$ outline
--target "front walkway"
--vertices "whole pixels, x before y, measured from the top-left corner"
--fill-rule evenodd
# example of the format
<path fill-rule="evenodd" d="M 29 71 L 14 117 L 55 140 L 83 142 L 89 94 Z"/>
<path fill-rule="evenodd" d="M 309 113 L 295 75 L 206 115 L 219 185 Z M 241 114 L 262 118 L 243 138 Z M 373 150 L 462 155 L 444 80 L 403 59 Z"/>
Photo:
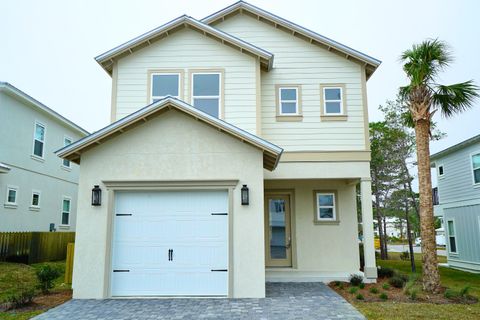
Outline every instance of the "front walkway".
<path fill-rule="evenodd" d="M 64 304 L 34 318 L 38 320 L 54 320 L 61 319 L 74 320 L 113 319 L 117 320 L 170 319 L 270 319 L 278 320 L 289 319 L 309 320 L 314 319 L 366 319 L 356 309 L 323 283 L 267 283 L 267 299 L 210 299 L 206 298 L 190 299 L 119 299 L 97 300 L 72 300 Z"/>

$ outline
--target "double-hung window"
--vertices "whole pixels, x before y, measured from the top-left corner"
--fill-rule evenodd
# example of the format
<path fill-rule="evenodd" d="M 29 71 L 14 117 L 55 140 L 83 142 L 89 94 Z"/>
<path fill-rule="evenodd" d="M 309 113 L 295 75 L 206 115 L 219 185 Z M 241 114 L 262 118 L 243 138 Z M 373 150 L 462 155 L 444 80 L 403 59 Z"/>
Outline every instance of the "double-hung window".
<path fill-rule="evenodd" d="M 345 115 L 343 96 L 343 92 L 344 88 L 340 86 L 338 87 L 328 86 L 324 86 L 322 91 L 323 97 L 323 107 L 322 105 L 324 115 L 328 116 L 333 115 L 331 116 Z"/>
<path fill-rule="evenodd" d="M 479 153 L 472 155 L 472 163 L 473 177 L 473 181 L 475 185 L 480 184 L 480 153 Z"/>
<path fill-rule="evenodd" d="M 7 186 L 7 190 L 6 197 L 5 205 L 17 206 L 18 187 L 14 186 Z"/>
<path fill-rule="evenodd" d="M 31 208 L 37 209 L 40 208 L 40 191 L 34 191 L 36 190 L 32 191 Z"/>
<path fill-rule="evenodd" d="M 192 73 L 192 98 L 191 100 L 194 107 L 214 117 L 219 118 L 221 113 L 220 109 L 221 107 L 221 73 Z"/>
<path fill-rule="evenodd" d="M 70 217 L 71 203 L 71 199 L 67 197 L 64 197 L 62 203 L 62 215 L 61 222 L 62 220 L 62 225 L 69 225 Z"/>
<path fill-rule="evenodd" d="M 445 170 L 444 169 L 444 165 L 439 165 L 438 168 L 438 177 L 443 177 L 444 175 Z"/>
<path fill-rule="evenodd" d="M 64 137 L 64 146 L 67 146 L 71 144 L 72 143 L 72 139 L 68 137 Z M 70 164 L 71 165 L 69 160 L 65 159 L 62 160 L 62 165 L 67 168 L 70 168 Z"/>
<path fill-rule="evenodd" d="M 33 154 L 33 155 L 38 157 L 43 158 L 44 154 L 45 134 L 45 126 L 42 124 L 38 122 L 35 123 L 34 133 Z"/>
<path fill-rule="evenodd" d="M 155 102 L 168 96 L 179 98 L 180 94 L 180 73 L 151 73 L 151 96 L 150 103 Z"/>
<path fill-rule="evenodd" d="M 294 115 L 300 115 L 299 106 L 299 87 L 280 87 L 278 91 L 279 111 L 279 115 L 283 116 Z"/>
<path fill-rule="evenodd" d="M 449 249 L 450 253 L 457 253 L 456 234 L 455 225 L 453 220 L 449 220 L 447 221 L 448 233 Z"/>
<path fill-rule="evenodd" d="M 316 203 L 315 221 L 319 222 L 332 221 L 337 221 L 337 217 L 336 198 L 335 192 L 315 192 L 315 205 Z"/>

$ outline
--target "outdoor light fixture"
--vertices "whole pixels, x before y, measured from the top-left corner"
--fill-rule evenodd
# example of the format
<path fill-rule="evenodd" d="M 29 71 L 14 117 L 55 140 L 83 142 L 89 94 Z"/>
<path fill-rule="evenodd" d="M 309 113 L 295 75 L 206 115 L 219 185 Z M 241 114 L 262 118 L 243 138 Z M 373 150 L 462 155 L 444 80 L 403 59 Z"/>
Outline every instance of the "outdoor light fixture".
<path fill-rule="evenodd" d="M 101 204 L 101 190 L 99 186 L 100 185 L 95 185 L 93 189 L 92 190 L 92 206 L 100 206 Z"/>
<path fill-rule="evenodd" d="M 244 205 L 249 205 L 249 190 L 247 186 L 248 185 L 243 185 L 243 187 L 241 189 L 241 204 Z"/>

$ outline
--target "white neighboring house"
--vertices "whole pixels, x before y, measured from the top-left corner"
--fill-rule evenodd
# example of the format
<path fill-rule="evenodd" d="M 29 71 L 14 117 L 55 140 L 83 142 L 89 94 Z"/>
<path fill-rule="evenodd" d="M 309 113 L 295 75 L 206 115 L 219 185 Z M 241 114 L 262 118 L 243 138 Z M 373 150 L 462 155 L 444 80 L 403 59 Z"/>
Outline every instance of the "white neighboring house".
<path fill-rule="evenodd" d="M 182 16 L 98 56 L 96 60 L 112 78 L 112 124 L 58 151 L 59 156 L 81 165 L 73 286 L 75 298 L 96 298 L 148 296 L 180 296 L 265 297 L 265 281 L 318 281 L 347 280 L 352 273 L 364 275 L 366 281 L 376 281 L 370 174 L 370 155 L 366 82 L 379 65 L 380 61 L 245 2 L 240 1 L 201 20 Z M 361 190 L 365 261 L 364 271 L 360 272 L 356 191 L 357 184 Z M 100 201 L 92 205 L 92 190 L 97 185 L 101 191 Z"/>
<path fill-rule="evenodd" d="M 49 231 L 52 223 L 57 231 L 75 231 L 79 169 L 77 164 L 60 158 L 54 154 L 55 150 L 86 136 L 88 132 L 28 95 L 5 81 L 0 83 L 0 232 L 13 231 Z"/>

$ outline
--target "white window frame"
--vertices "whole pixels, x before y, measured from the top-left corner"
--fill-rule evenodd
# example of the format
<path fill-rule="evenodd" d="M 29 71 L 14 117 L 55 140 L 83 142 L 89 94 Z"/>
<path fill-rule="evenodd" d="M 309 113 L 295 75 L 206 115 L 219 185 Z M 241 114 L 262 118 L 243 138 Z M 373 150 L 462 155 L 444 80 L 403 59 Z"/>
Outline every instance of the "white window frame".
<path fill-rule="evenodd" d="M 480 182 L 475 182 L 475 178 L 474 171 L 476 170 L 480 170 L 479 168 L 475 169 L 474 168 L 473 157 L 477 155 L 480 156 L 480 150 L 478 150 L 470 154 L 471 171 L 472 177 L 472 182 L 474 187 L 480 187 Z"/>
<path fill-rule="evenodd" d="M 17 186 L 11 185 L 7 185 L 6 191 L 5 206 L 8 207 L 15 207 L 19 204 L 18 203 L 19 187 Z M 10 190 L 14 190 L 15 192 L 15 202 L 9 202 L 9 192 Z"/>
<path fill-rule="evenodd" d="M 152 104 L 155 99 L 162 99 L 166 97 L 167 96 L 154 96 L 153 93 L 153 89 L 154 83 L 153 79 L 155 75 L 177 75 L 178 77 L 178 95 L 176 96 L 171 96 L 178 99 L 180 99 L 181 91 L 181 74 L 178 72 L 153 72 L 151 73 L 150 74 L 150 104 L 151 102 Z"/>
<path fill-rule="evenodd" d="M 336 200 L 336 196 L 334 192 L 317 192 L 315 193 L 316 197 L 316 213 L 317 221 L 321 222 L 324 221 L 337 221 L 337 215 Z M 319 196 L 320 196 L 323 195 L 333 196 L 333 206 L 321 206 L 319 202 Z M 322 208 L 332 208 L 333 210 L 333 214 L 332 218 L 321 218 L 320 215 L 320 209 Z"/>
<path fill-rule="evenodd" d="M 71 161 L 66 159 L 61 159 L 62 163 L 61 164 L 62 168 L 70 170 L 71 168 Z M 64 147 L 72 143 L 73 143 L 73 139 L 70 137 L 65 135 L 63 139 L 63 143 Z M 66 140 L 68 140 L 71 142 L 68 144 L 66 144 Z M 68 165 L 65 164 L 65 161 L 68 161 Z"/>
<path fill-rule="evenodd" d="M 278 90 L 279 111 L 279 115 L 284 116 L 293 116 L 300 115 L 299 106 L 299 92 L 298 87 L 288 86 L 280 86 Z M 281 93 L 283 89 L 289 90 L 294 89 L 296 93 L 296 100 L 282 100 L 282 96 Z M 282 106 L 282 102 L 289 103 L 295 102 L 295 113 L 283 113 Z"/>
<path fill-rule="evenodd" d="M 194 99 L 211 99 L 218 98 L 218 119 L 222 119 L 222 91 L 223 93 L 222 83 L 223 79 L 222 78 L 222 72 L 214 71 L 196 71 L 191 73 L 190 86 L 190 97 L 191 105 L 194 106 Z M 194 96 L 194 76 L 199 74 L 203 74 L 205 75 L 214 74 L 218 74 L 219 76 L 219 95 L 217 96 Z"/>
<path fill-rule="evenodd" d="M 333 116 L 344 115 L 344 110 L 343 91 L 343 87 L 339 86 L 326 86 L 322 88 L 323 90 L 322 95 L 323 93 L 323 107 L 324 115 L 327 116 Z M 326 97 L 326 90 L 328 89 L 339 89 L 340 91 L 340 99 L 338 100 L 327 100 Z M 340 112 L 338 113 L 328 113 L 326 108 L 327 102 L 340 102 Z"/>
<path fill-rule="evenodd" d="M 43 159 L 45 158 L 45 153 L 46 147 L 45 149 L 46 141 L 46 134 L 47 132 L 46 125 L 36 120 L 35 119 L 34 126 L 33 137 L 32 156 L 33 157 L 44 160 Z M 43 143 L 42 148 L 42 156 L 39 156 L 35 154 L 35 141 L 37 141 L 36 136 L 36 129 L 37 125 L 43 127 L 44 131 L 44 139 L 43 141 L 37 140 Z"/>
<path fill-rule="evenodd" d="M 41 199 L 41 191 L 39 190 L 32 190 L 32 195 L 30 201 L 30 209 L 36 210 L 40 209 Z M 33 202 L 33 198 L 35 194 L 38 195 L 38 205 L 34 205 Z"/>
<path fill-rule="evenodd" d="M 443 164 L 439 164 L 437 168 L 437 174 L 438 178 L 443 178 L 445 175 L 445 166 Z M 443 173 L 441 175 L 440 171 L 440 167 L 441 168 L 443 169 Z"/>
<path fill-rule="evenodd" d="M 64 196 L 62 197 L 61 208 L 60 227 L 68 227 L 70 226 L 72 206 L 72 198 L 68 196 Z M 66 212 L 68 212 L 63 210 L 63 202 L 67 199 L 70 203 L 68 214 L 68 224 L 63 224 L 63 213 Z"/>
<path fill-rule="evenodd" d="M 446 228 L 447 226 L 447 231 L 446 235 L 448 243 L 448 250 L 450 254 L 459 254 L 459 248 L 457 239 L 456 234 L 457 229 L 456 226 L 455 219 L 453 218 L 449 218 L 448 220 L 447 218 Z M 455 239 L 456 252 L 451 250 L 450 241 L 450 237 L 456 238 Z M 450 231 L 449 222 L 452 221 L 454 230 L 454 235 L 452 236 L 450 236 Z"/>

